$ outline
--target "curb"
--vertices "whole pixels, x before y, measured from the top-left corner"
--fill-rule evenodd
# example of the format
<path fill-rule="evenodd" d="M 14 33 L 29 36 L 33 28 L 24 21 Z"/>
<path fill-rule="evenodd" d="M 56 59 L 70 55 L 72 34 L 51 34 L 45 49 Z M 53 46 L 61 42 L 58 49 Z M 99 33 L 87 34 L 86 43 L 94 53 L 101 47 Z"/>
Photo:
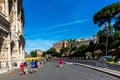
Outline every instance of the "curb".
<path fill-rule="evenodd" d="M 116 63 L 108 62 L 110 64 L 120 65 L 120 63 Z"/>
<path fill-rule="evenodd" d="M 120 72 L 118 71 L 113 70 L 105 68 L 95 67 L 88 65 L 78 63 L 74 63 L 72 64 L 76 65 L 89 68 L 94 70 L 98 71 L 109 74 L 118 78 L 120 78 Z"/>

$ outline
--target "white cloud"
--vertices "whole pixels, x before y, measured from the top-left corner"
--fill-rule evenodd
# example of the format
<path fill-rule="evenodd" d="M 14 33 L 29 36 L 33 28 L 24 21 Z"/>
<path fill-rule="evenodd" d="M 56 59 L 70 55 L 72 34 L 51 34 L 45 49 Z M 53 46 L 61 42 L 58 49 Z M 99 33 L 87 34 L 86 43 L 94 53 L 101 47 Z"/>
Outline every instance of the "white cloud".
<path fill-rule="evenodd" d="M 91 20 L 89 18 L 87 19 L 85 19 L 71 22 L 57 25 L 54 26 L 50 26 L 46 28 L 41 29 L 39 30 L 44 30 L 42 29 L 46 30 L 60 27 L 65 26 L 66 26 L 79 23 L 85 22 Z M 49 32 L 36 34 L 26 36 L 26 38 L 40 36 L 42 36 L 55 33 L 65 32 L 70 31 L 74 29 L 78 29 L 79 28 L 74 28 L 72 29 L 71 29 L 67 30 L 69 29 L 58 30 L 53 32 Z M 33 30 L 32 32 L 34 32 Z"/>
<path fill-rule="evenodd" d="M 41 30 L 51 29 L 60 27 L 64 26 L 62 27 L 66 26 L 79 23 L 82 23 L 90 20 L 88 17 L 87 19 L 79 20 L 67 23 L 60 24 L 52 26 L 46 27 L 48 28 L 44 28 Z"/>
<path fill-rule="evenodd" d="M 26 40 L 25 52 L 26 50 L 27 53 L 31 53 L 29 52 L 37 49 L 39 49 L 44 51 L 50 48 L 51 47 L 53 47 L 53 43 L 57 42 L 56 41 L 50 40 L 45 40 L 37 39 L 35 40 Z"/>
<path fill-rule="evenodd" d="M 40 36 L 48 35 L 56 33 L 65 32 L 70 31 L 68 30 L 64 30 L 66 29 L 62 30 L 52 32 L 48 32 L 39 34 L 35 34 L 27 36 L 25 37 L 27 38 L 31 37 L 29 38 L 33 37 Z"/>
<path fill-rule="evenodd" d="M 89 21 L 91 19 L 89 18 L 85 18 L 87 19 L 77 20 L 72 22 L 64 23 L 52 26 L 44 27 L 41 26 L 41 28 L 42 29 L 34 30 L 36 31 L 32 30 L 34 31 L 30 31 L 30 33 L 33 33 L 37 31 L 45 30 L 49 30 L 55 28 L 63 27 L 75 24 L 79 23 L 83 23 Z M 34 25 L 39 27 L 40 27 L 39 25 Z M 28 33 L 28 32 L 24 32 L 27 33 Z"/>

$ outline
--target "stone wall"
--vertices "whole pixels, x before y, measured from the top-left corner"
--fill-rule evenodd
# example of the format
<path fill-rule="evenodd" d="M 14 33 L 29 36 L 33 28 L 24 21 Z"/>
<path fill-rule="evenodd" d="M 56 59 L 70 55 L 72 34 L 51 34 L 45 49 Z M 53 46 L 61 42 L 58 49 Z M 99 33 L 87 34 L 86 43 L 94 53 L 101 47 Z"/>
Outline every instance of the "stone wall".
<path fill-rule="evenodd" d="M 6 69 L 10 70 L 14 69 L 13 63 L 17 63 L 17 66 L 15 67 L 19 67 L 19 64 L 24 60 L 25 50 L 24 52 L 25 41 L 23 33 L 24 31 L 23 32 L 24 28 L 23 30 L 24 22 L 24 16 L 22 4 L 22 0 L 0 0 L 0 22 L 1 20 L 0 25 L 0 69 L 4 68 L 8 68 Z"/>

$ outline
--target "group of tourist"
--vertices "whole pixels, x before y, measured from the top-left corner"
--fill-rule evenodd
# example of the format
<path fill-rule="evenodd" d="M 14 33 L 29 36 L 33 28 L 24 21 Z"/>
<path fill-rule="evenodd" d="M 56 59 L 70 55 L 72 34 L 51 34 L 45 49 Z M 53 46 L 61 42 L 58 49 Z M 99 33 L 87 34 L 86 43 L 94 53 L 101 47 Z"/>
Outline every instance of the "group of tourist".
<path fill-rule="evenodd" d="M 42 68 L 43 62 L 44 61 L 33 60 L 31 61 L 30 62 L 30 71 L 31 73 L 37 71 L 41 66 Z M 28 72 L 28 66 L 27 68 L 28 64 L 25 60 L 25 62 L 22 62 L 20 65 L 20 75 L 27 74 Z"/>
<path fill-rule="evenodd" d="M 30 62 L 30 71 L 29 69 L 30 73 L 36 72 L 41 66 L 42 68 L 43 62 L 44 61 L 33 60 L 31 61 Z M 20 75 L 27 74 L 28 72 L 28 66 L 27 68 L 28 64 L 25 60 L 25 62 L 22 62 L 20 65 Z M 63 66 L 63 60 L 64 59 L 60 58 L 58 63 L 60 68 L 61 67 Z"/>

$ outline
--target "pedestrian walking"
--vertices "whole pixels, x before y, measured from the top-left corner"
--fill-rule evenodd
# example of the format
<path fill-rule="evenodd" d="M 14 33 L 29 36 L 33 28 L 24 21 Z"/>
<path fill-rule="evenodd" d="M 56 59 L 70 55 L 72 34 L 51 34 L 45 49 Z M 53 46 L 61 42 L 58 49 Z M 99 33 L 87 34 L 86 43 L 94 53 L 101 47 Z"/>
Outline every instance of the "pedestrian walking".
<path fill-rule="evenodd" d="M 40 69 L 40 61 L 38 59 L 37 66 L 38 64 L 38 69 Z"/>
<path fill-rule="evenodd" d="M 63 65 L 63 59 L 61 57 L 59 60 L 59 67 L 62 67 Z"/>
<path fill-rule="evenodd" d="M 44 66 L 43 65 L 43 60 L 41 60 L 40 63 L 40 67 Z"/>
<path fill-rule="evenodd" d="M 24 72 L 24 64 L 23 61 L 20 65 L 20 75 L 26 74 Z"/>
<path fill-rule="evenodd" d="M 28 65 L 26 61 L 24 63 L 25 68 L 26 66 L 27 68 L 27 64 Z"/>
<path fill-rule="evenodd" d="M 25 60 L 24 65 L 25 68 L 24 69 L 25 74 L 28 74 L 28 70 L 27 65 L 28 67 L 28 64 Z"/>
<path fill-rule="evenodd" d="M 38 69 L 38 65 L 39 67 L 38 62 L 39 64 L 38 60 L 35 60 L 35 71 L 39 70 Z"/>
<path fill-rule="evenodd" d="M 33 60 L 29 63 L 31 64 L 31 68 L 30 72 L 34 72 L 35 70 L 35 61 Z"/>

